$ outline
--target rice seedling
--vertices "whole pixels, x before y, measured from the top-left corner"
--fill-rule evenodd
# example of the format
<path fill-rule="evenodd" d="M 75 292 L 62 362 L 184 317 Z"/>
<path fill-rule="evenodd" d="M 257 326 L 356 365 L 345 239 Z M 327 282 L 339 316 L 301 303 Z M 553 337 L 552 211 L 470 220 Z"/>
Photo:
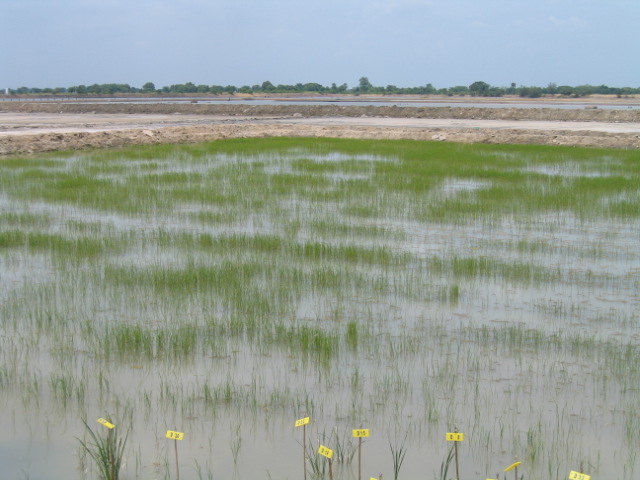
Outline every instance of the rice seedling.
<path fill-rule="evenodd" d="M 312 480 L 322 480 L 326 478 L 327 470 L 327 463 L 324 458 L 317 453 L 317 447 L 312 440 L 309 440 L 309 446 L 307 450 L 308 454 L 307 461 L 310 468 L 309 475 Z"/>
<path fill-rule="evenodd" d="M 238 464 L 238 458 L 240 451 L 242 443 L 242 437 L 240 431 L 240 425 L 237 425 L 235 429 L 233 429 L 233 436 L 230 443 L 230 447 L 234 464 Z"/>
<path fill-rule="evenodd" d="M 359 335 L 358 330 L 358 324 L 353 320 L 348 323 L 345 335 L 346 339 L 346 343 L 351 350 L 357 350 L 358 344 Z"/>
<path fill-rule="evenodd" d="M 448 451 L 447 456 L 443 460 L 440 466 L 439 474 L 434 477 L 438 480 L 450 480 L 449 469 L 454 458 L 454 444 Z"/>
<path fill-rule="evenodd" d="M 214 478 L 213 472 L 208 468 L 205 470 L 203 466 L 196 460 L 195 461 L 195 467 L 197 478 L 199 480 L 213 480 Z"/>
<path fill-rule="evenodd" d="M 95 433 L 90 427 L 84 418 L 82 421 L 89 436 L 88 441 L 78 439 L 83 451 L 91 457 L 94 461 L 98 470 L 100 480 L 118 480 L 123 463 L 128 434 L 127 432 L 122 437 L 114 427 L 108 428 L 106 435 L 100 435 Z"/>
<path fill-rule="evenodd" d="M 341 464 L 350 465 L 354 458 L 357 451 L 357 448 L 351 440 L 350 432 L 344 432 L 343 435 L 340 435 L 337 428 L 334 428 L 332 442 L 334 453 L 334 457 L 331 459 Z"/>
<path fill-rule="evenodd" d="M 404 438 L 399 444 L 396 440 L 395 444 L 389 441 L 389 446 L 391 453 L 393 464 L 393 468 L 394 480 L 398 480 L 401 468 L 404 462 L 405 457 L 407 452 L 407 447 L 405 446 L 407 438 L 406 434 Z"/>

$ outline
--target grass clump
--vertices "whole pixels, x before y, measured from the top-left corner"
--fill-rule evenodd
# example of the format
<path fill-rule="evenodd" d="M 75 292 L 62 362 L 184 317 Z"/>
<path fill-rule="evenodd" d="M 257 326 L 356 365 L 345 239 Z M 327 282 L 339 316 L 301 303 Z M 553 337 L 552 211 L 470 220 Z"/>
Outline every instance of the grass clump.
<path fill-rule="evenodd" d="M 82 421 L 89 436 L 89 441 L 79 440 L 82 450 L 93 459 L 97 468 L 100 480 L 120 480 L 120 473 L 124 460 L 124 456 L 128 435 L 120 436 L 115 427 L 108 429 L 106 435 L 100 435 L 94 432 L 90 427 L 84 418 Z"/>

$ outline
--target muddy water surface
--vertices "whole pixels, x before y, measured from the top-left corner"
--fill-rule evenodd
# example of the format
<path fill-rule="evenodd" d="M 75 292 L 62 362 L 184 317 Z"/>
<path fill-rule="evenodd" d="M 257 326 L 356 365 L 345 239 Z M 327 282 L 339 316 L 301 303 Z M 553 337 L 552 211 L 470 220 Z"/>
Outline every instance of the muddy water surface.
<path fill-rule="evenodd" d="M 363 445 L 363 475 L 392 477 L 394 452 L 407 452 L 398 478 L 437 478 L 450 446 L 444 435 L 457 427 L 466 437 L 460 447 L 462 478 L 489 478 L 519 458 L 527 478 L 561 479 L 574 469 L 609 479 L 634 479 L 640 438 L 638 402 L 639 230 L 637 172 L 623 152 L 603 153 L 490 147 L 423 146 L 417 161 L 414 143 L 398 143 L 384 149 L 373 144 L 320 141 L 294 144 L 273 140 L 264 143 L 146 149 L 5 162 L 1 167 L 0 278 L 0 415 L 3 432 L 0 459 L 7 478 L 49 480 L 96 478 L 95 468 L 77 440 L 87 438 L 82 418 L 99 434 L 106 434 L 96 418 L 110 416 L 120 434 L 129 433 L 123 478 L 162 479 L 175 476 L 175 444 L 164 437 L 168 429 L 184 432 L 178 457 L 181 478 L 302 478 L 302 432 L 293 421 L 309 414 L 307 467 L 310 478 L 320 478 L 327 465 L 316 453 L 319 443 L 335 450 L 334 468 L 341 479 L 358 477 L 353 428 L 370 428 L 371 436 Z M 582 203 L 583 181 L 591 194 Z M 551 195 L 557 203 L 543 207 Z"/>

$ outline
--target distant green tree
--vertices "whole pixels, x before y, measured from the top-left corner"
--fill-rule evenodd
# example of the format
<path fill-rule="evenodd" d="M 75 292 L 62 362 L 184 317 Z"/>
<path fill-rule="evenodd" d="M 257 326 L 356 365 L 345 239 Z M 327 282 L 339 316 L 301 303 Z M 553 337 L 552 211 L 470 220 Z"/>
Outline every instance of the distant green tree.
<path fill-rule="evenodd" d="M 564 96 L 571 96 L 573 93 L 574 88 L 570 86 L 559 86 L 557 89 L 557 93 Z"/>
<path fill-rule="evenodd" d="M 260 90 L 267 93 L 273 92 L 277 89 L 276 88 L 270 81 L 264 81 L 260 87 Z"/>
<path fill-rule="evenodd" d="M 468 89 L 473 95 L 480 96 L 486 96 L 491 86 L 487 83 L 482 81 L 477 81 L 469 85 Z"/>
<path fill-rule="evenodd" d="M 275 88 L 276 91 L 282 93 L 291 92 L 295 92 L 296 90 L 295 86 L 293 85 L 282 84 L 278 84 Z"/>
<path fill-rule="evenodd" d="M 581 85 L 574 87 L 573 91 L 573 95 L 579 97 L 589 95 L 596 93 L 597 93 L 597 88 L 588 84 L 584 85 Z"/>
<path fill-rule="evenodd" d="M 308 83 L 304 84 L 304 91 L 311 92 L 322 92 L 326 89 L 325 88 L 324 86 L 318 83 Z"/>
<path fill-rule="evenodd" d="M 535 98 L 539 98 L 542 96 L 543 92 L 542 88 L 538 87 L 521 87 L 519 93 L 520 97 Z"/>
<path fill-rule="evenodd" d="M 469 87 L 465 86 L 453 86 L 455 87 L 451 87 L 448 89 L 448 93 L 460 95 L 465 95 L 463 94 L 469 93 Z"/>
<path fill-rule="evenodd" d="M 359 80 L 358 91 L 363 92 L 365 93 L 369 91 L 373 86 L 367 77 L 361 77 Z"/>
<path fill-rule="evenodd" d="M 446 95 L 465 95 L 469 93 L 478 96 L 500 96 L 508 93 L 534 97 L 547 94 L 556 94 L 576 97 L 597 94 L 617 95 L 618 96 L 640 94 L 640 88 L 632 87 L 611 87 L 604 85 L 557 86 L 553 83 L 549 83 L 547 87 L 518 87 L 512 82 L 510 87 L 494 87 L 485 82 L 477 81 L 468 86 L 457 86 L 446 88 L 435 89 L 432 84 L 415 87 L 398 87 L 394 85 L 389 85 L 382 87 L 373 86 L 367 77 L 361 77 L 358 85 L 350 90 L 346 83 L 339 85 L 333 83 L 328 87 L 312 82 L 304 84 L 298 82 L 294 85 L 282 84 L 275 86 L 269 81 L 264 82 L 260 85 L 238 87 L 231 85 L 224 87 L 216 85 L 196 85 L 191 82 L 184 84 L 175 84 L 157 89 L 152 82 L 145 83 L 142 88 L 133 88 L 127 84 L 118 84 L 112 83 L 50 88 L 21 87 L 10 91 L 14 93 L 29 94 L 53 94 L 67 92 L 78 94 L 109 95 L 124 93 L 150 92 L 177 93 L 192 93 L 196 92 L 218 94 L 226 92 L 232 94 L 236 92 L 240 93 L 267 92 L 287 92 L 352 93 L 356 95 L 360 93 L 397 94 L 423 94 L 436 93 Z"/>

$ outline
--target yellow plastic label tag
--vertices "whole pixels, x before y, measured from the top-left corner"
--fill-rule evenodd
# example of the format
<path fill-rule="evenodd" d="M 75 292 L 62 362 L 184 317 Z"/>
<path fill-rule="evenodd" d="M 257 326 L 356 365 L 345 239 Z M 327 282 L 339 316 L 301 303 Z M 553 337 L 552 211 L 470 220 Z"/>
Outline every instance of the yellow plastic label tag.
<path fill-rule="evenodd" d="M 588 475 L 574 471 L 571 471 L 569 477 L 570 480 L 590 480 L 591 477 Z"/>
<path fill-rule="evenodd" d="M 454 441 L 459 442 L 464 441 L 464 434 L 462 433 L 447 433 L 446 436 L 446 440 L 449 441 Z"/>
<path fill-rule="evenodd" d="M 303 426 L 309 423 L 310 419 L 310 417 L 306 417 L 296 420 L 295 425 L 295 427 L 298 427 Z"/>
<path fill-rule="evenodd" d="M 168 430 L 166 433 L 166 438 L 177 440 L 182 440 L 184 437 L 184 433 L 182 432 L 180 432 Z"/>
<path fill-rule="evenodd" d="M 352 436 L 357 438 L 360 437 L 369 437 L 370 435 L 369 429 L 356 429 L 352 430 Z"/>
<path fill-rule="evenodd" d="M 318 452 L 319 454 L 324 456 L 329 459 L 331 459 L 334 451 L 322 445 L 320 445 Z"/>
<path fill-rule="evenodd" d="M 516 462 L 503 470 L 506 472 L 510 471 L 514 469 L 518 466 L 522 464 L 522 462 Z"/>
<path fill-rule="evenodd" d="M 96 421 L 109 429 L 112 429 L 116 426 L 103 418 L 100 418 Z"/>

